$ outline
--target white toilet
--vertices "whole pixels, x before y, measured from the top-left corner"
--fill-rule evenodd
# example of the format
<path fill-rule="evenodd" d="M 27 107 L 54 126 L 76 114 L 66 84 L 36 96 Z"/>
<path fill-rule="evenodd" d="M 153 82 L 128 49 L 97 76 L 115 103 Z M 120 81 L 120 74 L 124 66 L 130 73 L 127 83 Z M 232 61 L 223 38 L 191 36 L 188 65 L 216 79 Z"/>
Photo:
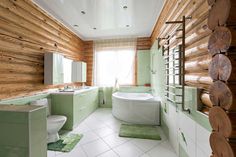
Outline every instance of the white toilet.
<path fill-rule="evenodd" d="M 62 128 L 65 123 L 67 119 L 67 117 L 60 115 L 51 115 L 50 108 L 50 103 L 49 103 L 47 98 L 43 98 L 45 99 L 41 99 L 31 102 L 30 106 L 31 105 L 35 105 L 46 106 L 47 108 L 47 131 L 48 135 L 47 139 L 47 143 L 50 143 L 55 142 L 59 140 L 59 135 L 58 133 L 61 128 Z"/>

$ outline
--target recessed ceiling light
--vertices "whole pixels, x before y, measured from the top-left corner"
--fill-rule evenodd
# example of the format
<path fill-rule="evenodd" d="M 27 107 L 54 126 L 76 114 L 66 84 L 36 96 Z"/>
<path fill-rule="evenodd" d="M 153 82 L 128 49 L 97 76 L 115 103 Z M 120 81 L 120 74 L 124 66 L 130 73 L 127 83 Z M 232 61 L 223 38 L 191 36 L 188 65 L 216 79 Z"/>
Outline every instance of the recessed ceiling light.
<path fill-rule="evenodd" d="M 128 7 L 127 6 L 123 6 L 123 9 L 127 9 Z"/>
<path fill-rule="evenodd" d="M 130 25 L 126 25 L 126 27 L 130 27 Z"/>
<path fill-rule="evenodd" d="M 95 27 L 92 29 L 96 30 L 98 28 Z"/>
<path fill-rule="evenodd" d="M 86 14 L 86 12 L 82 10 L 81 12 L 82 14 Z"/>
<path fill-rule="evenodd" d="M 76 24 L 72 26 L 77 27 L 79 26 Z"/>

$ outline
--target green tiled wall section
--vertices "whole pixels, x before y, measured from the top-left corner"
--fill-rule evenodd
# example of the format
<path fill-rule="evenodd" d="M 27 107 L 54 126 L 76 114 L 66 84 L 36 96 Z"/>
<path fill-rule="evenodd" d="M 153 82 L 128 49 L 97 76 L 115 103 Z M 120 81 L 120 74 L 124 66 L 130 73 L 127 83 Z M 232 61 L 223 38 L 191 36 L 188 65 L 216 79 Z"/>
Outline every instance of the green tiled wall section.
<path fill-rule="evenodd" d="M 151 73 L 151 82 L 152 86 L 151 87 L 154 95 L 157 96 L 161 97 L 162 103 L 162 114 L 161 114 L 163 126 L 165 126 L 164 130 L 168 130 L 168 126 L 165 124 L 166 114 L 167 112 L 168 114 L 168 105 L 173 105 L 170 103 L 165 103 L 165 94 L 164 96 L 165 90 L 165 62 L 161 50 L 158 50 L 157 45 L 157 40 L 153 45 L 151 49 L 150 55 L 151 65 L 151 69 L 154 73 Z M 191 114 L 185 114 L 194 120 L 199 124 L 205 128 L 210 131 L 211 127 L 209 123 L 208 117 L 197 111 L 197 106 L 200 102 L 199 101 L 198 94 L 199 90 L 197 88 L 193 87 L 185 87 L 186 92 L 185 93 L 185 103 L 191 110 Z M 179 106 L 180 110 L 181 106 Z"/>
<path fill-rule="evenodd" d="M 138 86 L 142 86 L 146 84 L 150 84 L 151 80 L 150 79 L 150 50 L 138 50 L 137 53 L 137 84 Z"/>

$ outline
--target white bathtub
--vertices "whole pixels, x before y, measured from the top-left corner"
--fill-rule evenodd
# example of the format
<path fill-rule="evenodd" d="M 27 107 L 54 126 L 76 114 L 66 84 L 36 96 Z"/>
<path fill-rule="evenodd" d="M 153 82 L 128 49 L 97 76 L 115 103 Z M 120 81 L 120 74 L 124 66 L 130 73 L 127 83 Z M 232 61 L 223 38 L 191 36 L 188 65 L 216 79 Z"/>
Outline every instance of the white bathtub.
<path fill-rule="evenodd" d="M 112 115 L 121 120 L 129 123 L 138 124 L 159 125 L 160 125 L 160 106 L 161 104 L 159 100 L 154 99 L 152 95 L 147 93 L 125 93 L 117 92 L 112 95 Z"/>

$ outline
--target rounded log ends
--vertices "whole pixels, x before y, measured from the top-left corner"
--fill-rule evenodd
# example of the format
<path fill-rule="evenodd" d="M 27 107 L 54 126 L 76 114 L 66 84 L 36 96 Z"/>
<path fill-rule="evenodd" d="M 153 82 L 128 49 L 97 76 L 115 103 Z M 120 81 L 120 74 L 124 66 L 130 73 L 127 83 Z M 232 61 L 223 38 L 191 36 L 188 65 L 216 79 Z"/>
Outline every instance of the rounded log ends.
<path fill-rule="evenodd" d="M 232 127 L 231 122 L 227 114 L 226 113 L 221 107 L 216 106 L 212 108 L 211 108 L 209 112 L 209 121 L 211 125 L 213 130 L 216 132 L 217 132 L 223 136 L 228 138 L 229 137 L 231 136 L 232 131 Z"/>
<path fill-rule="evenodd" d="M 214 106 L 219 106 L 226 110 L 229 110 L 232 104 L 233 100 L 233 96 L 231 91 L 226 84 L 221 81 L 216 81 L 210 86 L 209 90 L 210 96 L 211 101 Z"/>
<path fill-rule="evenodd" d="M 230 78 L 231 74 L 232 68 L 231 62 L 228 57 L 222 54 L 218 54 L 213 57 L 211 62 L 210 63 L 208 70 L 209 76 L 214 80 L 219 80 L 226 81 Z"/>
<path fill-rule="evenodd" d="M 227 51 L 229 48 L 231 43 L 232 37 L 231 31 L 226 27 L 216 27 L 214 31 L 210 37 L 208 43 L 208 50 L 212 56 L 218 53 L 223 52 L 227 52 Z"/>
<path fill-rule="evenodd" d="M 202 93 L 201 98 L 201 102 L 205 105 L 210 108 L 214 106 L 213 105 L 210 99 L 210 97 L 208 93 Z"/>
<path fill-rule="evenodd" d="M 231 5 L 230 0 L 215 0 L 215 3 L 213 4 L 212 0 L 209 0 L 208 3 L 212 4 L 212 8 L 210 9 L 208 19 L 208 28 L 212 30 L 216 30 L 214 29 L 218 26 L 222 26 L 225 25 L 229 16 Z"/>
<path fill-rule="evenodd" d="M 216 0 L 207 0 L 209 6 L 210 6 L 214 5 Z"/>
<path fill-rule="evenodd" d="M 227 138 L 224 138 L 221 134 L 214 132 L 210 135 L 210 145 L 212 149 L 214 156 L 215 157 L 215 156 L 220 157 L 234 157 L 234 154 L 232 149 L 230 145 L 226 139 Z"/>

